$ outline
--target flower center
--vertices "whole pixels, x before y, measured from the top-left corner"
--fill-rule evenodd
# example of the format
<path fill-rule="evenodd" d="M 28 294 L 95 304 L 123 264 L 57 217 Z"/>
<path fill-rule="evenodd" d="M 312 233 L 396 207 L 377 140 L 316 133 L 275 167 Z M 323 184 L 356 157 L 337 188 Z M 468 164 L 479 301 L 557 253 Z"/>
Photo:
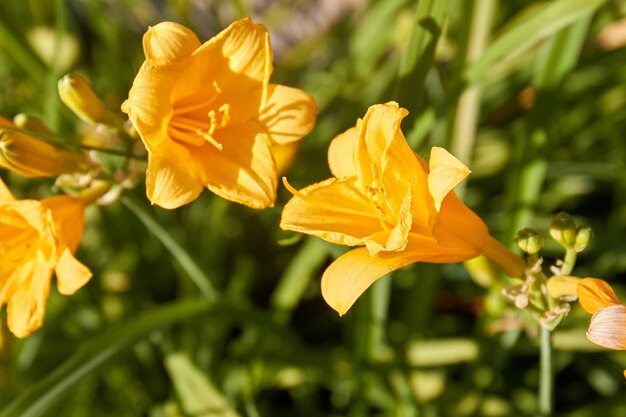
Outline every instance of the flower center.
<path fill-rule="evenodd" d="M 219 107 L 217 114 L 214 110 L 209 110 L 208 115 L 210 122 L 210 126 L 208 130 L 196 129 L 195 132 L 202 137 L 212 144 L 218 149 L 220 150 L 224 147 L 221 143 L 217 142 L 213 136 L 214 132 L 218 129 L 225 127 L 228 123 L 230 119 L 230 105 L 226 103 Z"/>
<path fill-rule="evenodd" d="M 386 204 L 384 193 L 384 188 L 379 178 L 375 178 L 370 185 L 365 187 L 365 189 L 370 200 L 379 214 L 379 221 L 381 226 L 383 230 L 387 231 L 391 230 L 394 226 L 386 219 L 387 210 L 385 210 Z"/>

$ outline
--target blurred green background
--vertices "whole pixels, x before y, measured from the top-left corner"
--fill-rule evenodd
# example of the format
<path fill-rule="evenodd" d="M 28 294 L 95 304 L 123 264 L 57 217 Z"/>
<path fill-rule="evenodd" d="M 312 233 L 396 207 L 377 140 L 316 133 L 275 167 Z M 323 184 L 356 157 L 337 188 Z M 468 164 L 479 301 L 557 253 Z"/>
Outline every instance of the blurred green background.
<path fill-rule="evenodd" d="M 3 328 L 0 350 L 0 408 L 2 417 L 29 416 L 194 416 L 532 416 L 537 411 L 537 326 L 501 296 L 497 284 L 473 281 L 462 265 L 413 265 L 377 282 L 342 319 L 322 301 L 318 283 L 324 269 L 344 248 L 278 230 L 281 207 L 291 195 L 281 186 L 276 208 L 259 212 L 227 202 L 205 191 L 196 202 L 172 212 L 149 206 L 143 186 L 126 193 L 125 201 L 88 210 L 88 224 L 77 256 L 95 272 L 91 282 L 71 298 L 51 293 L 44 328 L 23 341 L 14 338 Z M 545 232 L 552 216 L 563 209 L 595 230 L 595 243 L 580 256 L 574 275 L 605 278 L 624 296 L 626 272 L 626 2 L 604 0 L 502 1 L 492 0 L 170 0 L 1 0 L 0 5 L 0 114 L 8 118 L 23 112 L 43 118 L 51 128 L 69 140 L 78 140 L 86 129 L 58 100 L 57 80 L 70 70 L 83 74 L 110 108 L 117 112 L 143 59 L 141 36 L 148 26 L 168 19 L 188 25 L 204 42 L 239 17 L 248 16 L 268 27 L 274 52 L 274 82 L 304 89 L 315 97 L 319 110 L 317 127 L 302 143 L 298 157 L 286 174 L 297 189 L 329 177 L 325 154 L 330 140 L 363 116 L 370 105 L 395 100 L 411 112 L 402 126 L 413 149 L 426 157 L 431 146 L 445 146 L 474 171 L 459 192 L 507 246 L 521 227 L 531 226 Z M 626 416 L 623 374 L 626 354 L 600 349 L 584 339 L 589 316 L 575 305 L 555 335 L 555 408 L 557 416 Z M 17 195 L 35 197 L 49 192 L 51 181 L 29 181 L 5 172 L 0 173 Z M 546 266 L 563 255 L 552 241 L 544 252 Z M 207 301 L 195 282 L 209 281 L 218 295 Z"/>

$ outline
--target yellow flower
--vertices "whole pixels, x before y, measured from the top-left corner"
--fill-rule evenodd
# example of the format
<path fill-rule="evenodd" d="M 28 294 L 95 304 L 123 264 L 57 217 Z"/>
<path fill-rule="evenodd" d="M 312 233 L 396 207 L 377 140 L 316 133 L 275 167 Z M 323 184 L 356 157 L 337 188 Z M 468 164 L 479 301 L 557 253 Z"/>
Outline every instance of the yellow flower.
<path fill-rule="evenodd" d="M 153 203 L 166 208 L 175 208 L 195 200 L 204 186 L 226 199 L 258 209 L 272 206 L 276 197 L 277 170 L 272 151 L 272 145 L 282 145 L 299 140 L 311 130 L 315 123 L 316 109 L 313 99 L 301 90 L 269 83 L 272 67 L 272 57 L 267 29 L 247 18 L 235 22 L 215 37 L 202 44 L 192 31 L 181 25 L 170 22 L 161 23 L 149 29 L 144 36 L 143 45 L 146 58 L 122 107 L 139 133 L 149 153 L 149 163 L 146 182 L 148 199 Z"/>
<path fill-rule="evenodd" d="M 510 276 L 520 276 L 526 268 L 522 260 L 491 237 L 481 219 L 460 201 L 452 189 L 468 175 L 469 169 L 442 148 L 432 148 L 429 164 L 410 149 L 400 129 L 400 122 L 408 113 L 394 102 L 370 107 L 364 118 L 358 120 L 356 125 L 334 139 L 329 148 L 328 159 L 331 172 L 334 177 L 298 191 L 286 184 L 295 195 L 286 205 L 282 213 L 281 228 L 314 235 L 333 243 L 354 246 L 365 246 L 350 251 L 338 258 L 324 273 L 322 279 L 322 294 L 329 305 L 341 314 L 345 313 L 362 293 L 376 280 L 387 273 L 415 262 L 447 263 L 464 261 L 483 254 L 503 267 Z"/>
<path fill-rule="evenodd" d="M 7 119 L 0 117 L 0 167 L 13 171 L 23 176 L 31 178 L 51 177 L 66 173 L 72 173 L 80 171 L 85 167 L 86 161 L 81 153 L 63 149 L 45 141 L 15 130 L 17 126 Z"/>
<path fill-rule="evenodd" d="M 25 337 L 38 329 L 42 324 L 53 271 L 57 275 L 57 289 L 61 294 L 70 295 L 84 285 L 91 278 L 91 272 L 73 256 L 81 236 L 84 222 L 84 201 L 68 196 L 58 196 L 40 200 L 16 200 L 0 179 L 0 255 L 2 259 L 0 266 L 0 307 L 7 303 L 7 312 L 8 326 L 11 332 L 18 337 Z"/>
<path fill-rule="evenodd" d="M 577 287 L 577 292 L 580 303 L 584 310 L 593 315 L 587 332 L 587 336 L 590 341 L 601 346 L 612 349 L 621 350 L 626 350 L 626 305 L 622 304 L 609 284 L 605 281 L 594 278 L 584 278 L 579 283 Z"/>

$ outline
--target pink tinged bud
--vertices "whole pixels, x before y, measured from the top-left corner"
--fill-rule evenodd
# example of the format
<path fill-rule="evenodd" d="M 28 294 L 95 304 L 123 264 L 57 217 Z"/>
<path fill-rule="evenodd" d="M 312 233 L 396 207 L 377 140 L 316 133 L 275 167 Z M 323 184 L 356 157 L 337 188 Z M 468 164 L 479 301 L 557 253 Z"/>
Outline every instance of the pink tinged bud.
<path fill-rule="evenodd" d="M 587 334 L 587 338 L 592 342 L 596 344 L 610 349 L 621 350 L 626 350 L 626 305 L 617 304 L 598 310 L 592 317 L 590 325 Z"/>

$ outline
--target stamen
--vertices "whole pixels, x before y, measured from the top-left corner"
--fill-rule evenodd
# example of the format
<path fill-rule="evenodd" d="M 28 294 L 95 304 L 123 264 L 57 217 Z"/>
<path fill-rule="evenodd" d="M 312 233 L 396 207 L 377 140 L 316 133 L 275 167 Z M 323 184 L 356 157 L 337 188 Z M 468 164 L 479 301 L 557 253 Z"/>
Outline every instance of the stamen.
<path fill-rule="evenodd" d="M 217 82 L 214 79 L 213 84 L 213 86 L 218 94 L 221 94 L 222 91 Z"/>
<path fill-rule="evenodd" d="M 218 150 L 222 150 L 223 149 L 223 145 L 215 140 L 211 135 L 211 131 L 207 132 L 202 131 L 202 130 L 197 128 L 196 133 L 201 136 L 205 139 L 210 143 L 215 146 Z"/>
<path fill-rule="evenodd" d="M 283 176 L 282 179 L 283 184 L 293 195 L 303 199 L 306 199 L 306 196 L 301 193 L 292 186 L 289 183 L 286 177 Z"/>

